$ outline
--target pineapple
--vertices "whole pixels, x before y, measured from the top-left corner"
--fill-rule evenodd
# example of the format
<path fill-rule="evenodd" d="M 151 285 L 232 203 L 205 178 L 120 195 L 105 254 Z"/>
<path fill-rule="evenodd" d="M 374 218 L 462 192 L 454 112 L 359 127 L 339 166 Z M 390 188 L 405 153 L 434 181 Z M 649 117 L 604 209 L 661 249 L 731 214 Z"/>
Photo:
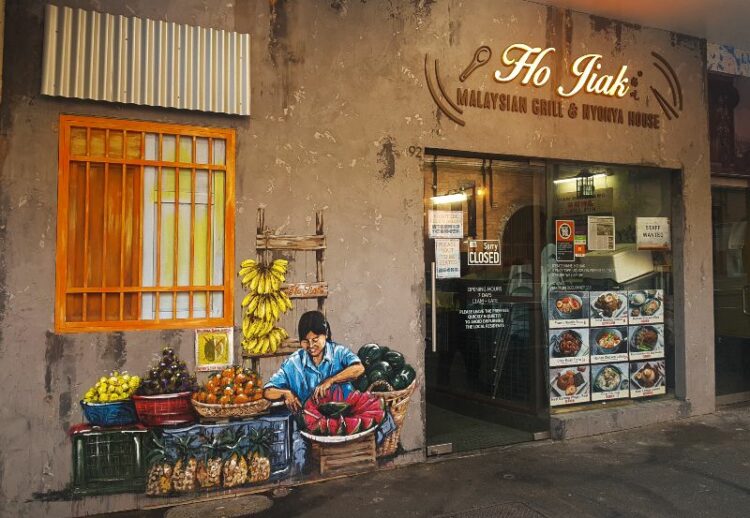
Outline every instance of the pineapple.
<path fill-rule="evenodd" d="M 223 440 L 224 444 L 224 461 L 222 469 L 223 473 L 223 487 L 227 488 L 242 485 L 247 482 L 248 470 L 247 462 L 245 456 L 245 449 L 242 444 L 245 436 L 229 429 L 227 429 Z"/>
<path fill-rule="evenodd" d="M 148 478 L 146 490 L 147 495 L 152 496 L 167 495 L 172 489 L 172 478 L 173 468 L 169 461 L 170 460 L 162 438 L 161 440 L 153 433 L 151 439 L 154 445 L 148 455 L 147 460 L 149 466 Z"/>
<path fill-rule="evenodd" d="M 195 457 L 192 453 L 192 438 L 188 435 L 177 437 L 176 446 L 178 454 L 178 459 L 174 466 L 172 477 L 172 484 L 175 491 L 180 492 L 191 492 L 196 490 L 196 480 L 197 462 Z"/>
<path fill-rule="evenodd" d="M 221 485 L 222 463 L 221 455 L 222 443 L 217 435 L 210 439 L 204 435 L 202 438 L 203 443 L 201 447 L 204 453 L 198 464 L 196 476 L 199 484 L 201 488 L 209 488 Z"/>
<path fill-rule="evenodd" d="M 253 428 L 249 434 L 250 453 L 248 460 L 250 465 L 249 472 L 249 482 L 254 483 L 261 482 L 269 479 L 271 474 L 271 467 L 269 457 L 274 437 L 274 433 L 272 429 L 267 426 L 262 428 Z"/>

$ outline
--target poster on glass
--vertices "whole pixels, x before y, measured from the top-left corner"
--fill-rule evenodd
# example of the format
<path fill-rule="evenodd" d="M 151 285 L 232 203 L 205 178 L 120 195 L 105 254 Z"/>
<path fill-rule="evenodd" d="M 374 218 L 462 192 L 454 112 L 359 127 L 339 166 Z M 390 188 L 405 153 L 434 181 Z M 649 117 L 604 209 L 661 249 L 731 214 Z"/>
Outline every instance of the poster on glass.
<path fill-rule="evenodd" d="M 595 291 L 590 293 L 591 309 L 591 316 L 590 321 L 592 327 L 615 326 L 628 325 L 628 301 L 626 292 L 614 291 L 607 291 L 603 292 Z"/>
<path fill-rule="evenodd" d="M 631 326 L 629 329 L 629 354 L 631 360 L 645 360 L 664 357 L 664 325 L 660 324 L 651 325 Z"/>
<path fill-rule="evenodd" d="M 553 369 L 550 370 L 550 406 L 558 406 L 589 402 L 590 400 L 590 366 L 578 366 Z"/>
<path fill-rule="evenodd" d="M 589 330 L 590 336 L 589 342 L 591 345 L 591 362 L 592 364 L 628 361 L 628 350 L 627 348 L 628 330 L 627 326 L 617 327 L 593 328 Z"/>
<path fill-rule="evenodd" d="M 582 291 L 549 291 L 548 306 L 549 329 L 589 327 L 589 293 Z"/>
<path fill-rule="evenodd" d="M 549 330 L 549 367 L 589 364 L 589 353 L 588 334 L 586 330 L 578 329 L 565 329 L 561 330 Z"/>
<path fill-rule="evenodd" d="M 642 362 L 630 362 L 631 398 L 645 397 L 662 394 L 666 394 L 666 389 L 665 360 L 654 360 Z"/>
<path fill-rule="evenodd" d="M 664 292 L 660 289 L 652 290 L 640 290 L 628 292 L 629 324 L 643 324 L 664 323 Z"/>
<path fill-rule="evenodd" d="M 592 383 L 592 401 L 597 401 L 628 398 L 630 393 L 629 390 L 629 367 L 626 361 L 621 363 L 610 363 L 591 366 L 592 371 L 591 375 Z"/>

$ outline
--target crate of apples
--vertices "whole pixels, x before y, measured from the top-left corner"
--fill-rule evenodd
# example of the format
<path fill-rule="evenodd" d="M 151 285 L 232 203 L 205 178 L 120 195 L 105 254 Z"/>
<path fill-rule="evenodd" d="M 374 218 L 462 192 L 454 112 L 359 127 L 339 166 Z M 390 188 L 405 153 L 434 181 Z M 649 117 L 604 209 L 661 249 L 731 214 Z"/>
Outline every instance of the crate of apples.
<path fill-rule="evenodd" d="M 232 366 L 212 375 L 192 396 L 193 405 L 200 415 L 207 418 L 244 417 L 258 414 L 267 410 L 271 403 L 263 397 L 262 379 L 259 374 L 249 369 L 245 369 L 239 366 Z"/>

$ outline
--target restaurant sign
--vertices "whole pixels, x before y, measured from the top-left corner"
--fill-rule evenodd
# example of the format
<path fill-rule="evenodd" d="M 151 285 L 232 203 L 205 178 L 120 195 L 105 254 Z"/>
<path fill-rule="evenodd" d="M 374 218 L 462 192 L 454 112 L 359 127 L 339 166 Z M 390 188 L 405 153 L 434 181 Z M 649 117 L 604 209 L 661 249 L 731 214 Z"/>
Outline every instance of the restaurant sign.
<path fill-rule="evenodd" d="M 529 114 L 540 117 L 564 118 L 620 125 L 655 131 L 663 126 L 663 118 L 669 120 L 678 119 L 683 109 L 683 95 L 679 79 L 669 62 L 657 52 L 651 52 L 652 67 L 647 70 L 632 70 L 629 64 L 607 62 L 602 54 L 586 53 L 575 58 L 567 71 L 553 88 L 554 96 L 518 95 L 487 88 L 483 84 L 475 88 L 467 86 L 466 81 L 478 70 L 492 62 L 493 51 L 488 45 L 482 45 L 476 49 L 468 64 L 457 76 L 459 84 L 450 86 L 441 76 L 439 60 L 425 55 L 424 67 L 427 87 L 435 103 L 442 113 L 461 126 L 466 124 L 466 112 L 476 110 Z M 541 88 L 548 85 L 553 77 L 550 62 L 557 49 L 553 47 L 537 47 L 523 43 L 513 43 L 502 51 L 500 60 L 490 73 L 495 85 L 517 83 L 525 87 Z M 587 102 L 593 96 L 617 100 L 631 100 L 630 108 Z M 659 106 L 661 113 L 649 110 L 649 106 Z M 647 107 L 642 109 L 631 104 L 641 102 Z"/>

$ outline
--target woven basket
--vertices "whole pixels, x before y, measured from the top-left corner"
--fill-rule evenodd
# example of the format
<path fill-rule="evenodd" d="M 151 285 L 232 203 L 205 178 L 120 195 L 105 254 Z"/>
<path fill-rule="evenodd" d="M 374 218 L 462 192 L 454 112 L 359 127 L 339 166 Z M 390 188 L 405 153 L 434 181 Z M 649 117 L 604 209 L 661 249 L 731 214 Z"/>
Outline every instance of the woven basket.
<path fill-rule="evenodd" d="M 271 403 L 268 399 L 258 399 L 260 400 L 239 404 L 232 404 L 224 405 L 203 403 L 191 400 L 196 412 L 201 416 L 205 418 L 219 418 L 242 417 L 247 417 L 259 414 L 264 412 L 270 407 Z"/>
<path fill-rule="evenodd" d="M 368 391 L 382 398 L 385 404 L 386 408 L 390 413 L 394 420 L 396 428 L 377 448 L 377 457 L 389 456 L 395 454 L 399 443 L 401 428 L 404 422 L 410 398 L 416 387 L 416 380 L 409 385 L 406 389 L 400 390 L 393 390 L 392 386 L 384 380 L 379 380 L 368 386 Z M 372 391 L 377 387 L 385 387 L 389 391 Z"/>

